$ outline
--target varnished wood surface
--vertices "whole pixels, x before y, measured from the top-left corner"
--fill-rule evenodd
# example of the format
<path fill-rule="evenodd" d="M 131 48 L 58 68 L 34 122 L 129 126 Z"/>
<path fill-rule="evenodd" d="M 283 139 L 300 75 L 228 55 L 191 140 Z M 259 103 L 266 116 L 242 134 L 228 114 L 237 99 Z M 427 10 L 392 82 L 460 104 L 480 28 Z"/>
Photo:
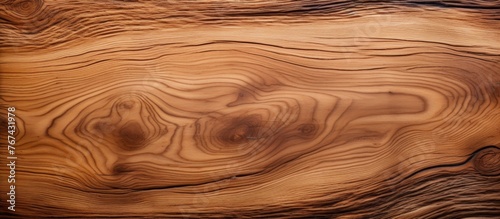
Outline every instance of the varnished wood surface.
<path fill-rule="evenodd" d="M 0 97 L 2 107 L 0 185 L 1 215 L 25 217 L 166 217 L 208 218 L 212 217 L 269 218 L 435 218 L 500 217 L 500 1 L 464 1 L 230 1 L 105 1 L 3 0 L 0 9 Z M 7 107 L 16 106 L 17 125 L 16 212 L 8 211 L 5 200 L 9 185 L 4 176 L 8 174 L 6 142 Z"/>

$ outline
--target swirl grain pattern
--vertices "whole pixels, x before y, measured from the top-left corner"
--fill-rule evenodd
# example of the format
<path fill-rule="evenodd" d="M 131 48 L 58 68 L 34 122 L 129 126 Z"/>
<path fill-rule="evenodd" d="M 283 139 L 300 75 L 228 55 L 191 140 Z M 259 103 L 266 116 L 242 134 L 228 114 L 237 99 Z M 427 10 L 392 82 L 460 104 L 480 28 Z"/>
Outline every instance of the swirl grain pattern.
<path fill-rule="evenodd" d="M 61 217 L 258 218 L 437 218 L 500 217 L 500 1 L 482 0 L 418 1 L 400 0 L 390 1 L 288 0 L 262 1 L 203 0 L 199 1 L 105 1 L 3 0 L 0 9 L 0 103 L 3 109 L 15 105 L 17 123 L 16 212 L 7 211 L 7 202 L 1 201 L 0 212 L 4 217 Z M 9 167 L 1 164 L 0 194 L 7 193 L 8 185 L 3 178 Z M 2 113 L 0 138 L 5 140 L 7 125 L 6 114 Z M 5 162 L 7 144 L 2 139 L 0 157 Z"/>

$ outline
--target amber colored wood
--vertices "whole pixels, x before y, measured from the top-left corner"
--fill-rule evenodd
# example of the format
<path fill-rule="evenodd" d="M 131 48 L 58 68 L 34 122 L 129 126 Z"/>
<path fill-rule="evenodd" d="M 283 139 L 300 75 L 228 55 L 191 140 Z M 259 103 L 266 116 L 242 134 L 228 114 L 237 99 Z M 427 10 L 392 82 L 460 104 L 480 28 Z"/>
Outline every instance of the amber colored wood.
<path fill-rule="evenodd" d="M 0 178 L 1 215 L 26 217 L 164 217 L 209 218 L 213 217 L 270 218 L 454 218 L 500 217 L 500 2 L 487 0 L 457 1 L 384 1 L 292 0 L 106 1 L 3 0 L 0 9 L 0 91 L 1 117 Z M 7 107 L 16 106 L 17 125 L 16 212 L 7 211 L 8 175 L 6 141 Z"/>

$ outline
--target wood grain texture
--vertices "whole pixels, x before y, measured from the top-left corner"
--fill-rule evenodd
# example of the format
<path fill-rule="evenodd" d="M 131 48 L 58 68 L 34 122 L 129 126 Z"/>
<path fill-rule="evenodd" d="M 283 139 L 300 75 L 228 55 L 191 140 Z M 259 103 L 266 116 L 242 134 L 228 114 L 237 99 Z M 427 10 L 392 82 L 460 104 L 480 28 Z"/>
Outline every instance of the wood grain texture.
<path fill-rule="evenodd" d="M 438 218 L 500 217 L 500 2 L 488 0 L 458 1 L 347 1 L 333 0 L 211 1 L 105 1 L 3 0 L 0 9 L 0 62 L 1 138 L 0 193 L 5 194 L 9 188 L 4 176 L 9 170 L 5 165 L 6 107 L 15 106 L 17 119 L 16 212 L 10 212 L 2 194 L 0 213 L 7 216 L 36 217 L 167 217 L 209 218 L 213 217 L 266 218 Z"/>

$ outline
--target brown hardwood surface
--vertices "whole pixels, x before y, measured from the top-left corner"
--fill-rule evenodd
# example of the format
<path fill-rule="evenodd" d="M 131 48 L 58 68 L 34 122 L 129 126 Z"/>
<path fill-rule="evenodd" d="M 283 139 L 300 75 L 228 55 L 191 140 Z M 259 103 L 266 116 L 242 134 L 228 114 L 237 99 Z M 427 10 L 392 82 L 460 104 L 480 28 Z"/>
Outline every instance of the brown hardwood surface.
<path fill-rule="evenodd" d="M 493 0 L 408 1 L 273 0 L 127 1 L 108 0 L 102 1 L 2 0 L 0 8 L 0 102 L 1 107 L 0 150 L 0 214 L 4 217 L 105 217 L 212 218 L 435 218 L 500 217 L 500 1 Z M 9 210 L 8 155 L 8 107 L 15 107 L 16 202 L 14 211 Z"/>

